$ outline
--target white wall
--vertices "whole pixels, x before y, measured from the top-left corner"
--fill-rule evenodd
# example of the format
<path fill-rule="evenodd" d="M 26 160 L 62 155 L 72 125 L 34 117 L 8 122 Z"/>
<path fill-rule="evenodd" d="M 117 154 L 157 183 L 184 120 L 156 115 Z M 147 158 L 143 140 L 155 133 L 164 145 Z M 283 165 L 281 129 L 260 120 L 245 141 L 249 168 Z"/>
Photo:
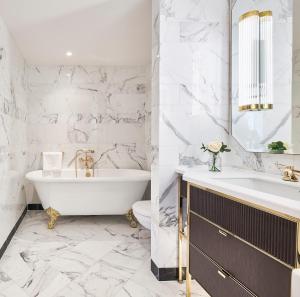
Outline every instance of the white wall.
<path fill-rule="evenodd" d="M 22 56 L 18 50 L 5 25 L 0 17 L 0 248 L 20 216 L 25 207 L 24 175 L 26 171 L 27 152 L 26 124 L 27 126 L 27 100 L 26 95 L 27 87 L 25 75 L 26 69 L 26 64 Z"/>

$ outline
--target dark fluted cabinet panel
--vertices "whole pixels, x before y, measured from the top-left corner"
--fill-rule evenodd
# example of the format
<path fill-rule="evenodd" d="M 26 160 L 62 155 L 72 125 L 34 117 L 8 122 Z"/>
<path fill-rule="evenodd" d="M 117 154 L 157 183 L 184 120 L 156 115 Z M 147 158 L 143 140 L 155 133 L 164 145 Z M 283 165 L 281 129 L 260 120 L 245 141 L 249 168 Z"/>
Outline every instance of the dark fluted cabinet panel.
<path fill-rule="evenodd" d="M 288 220 L 251 207 L 198 188 L 191 186 L 190 190 L 191 206 L 191 210 L 196 213 L 234 234 L 257 247 L 291 266 L 295 267 L 297 251 L 296 245 L 297 237 L 297 223 Z"/>
<path fill-rule="evenodd" d="M 291 275 L 292 269 L 287 267 L 258 250 L 253 247 L 218 228 L 205 220 L 192 213 L 190 224 L 191 228 L 190 235 L 190 242 L 215 261 L 231 275 L 236 278 L 259 297 L 286 297 L 290 296 Z"/>
<path fill-rule="evenodd" d="M 226 274 L 217 266 L 205 256 L 201 252 L 191 245 L 190 246 L 190 271 L 192 275 L 212 297 L 255 297 L 245 289 L 238 284 L 233 278 Z M 225 279 L 222 275 L 218 273 L 221 272 L 225 277 Z"/>

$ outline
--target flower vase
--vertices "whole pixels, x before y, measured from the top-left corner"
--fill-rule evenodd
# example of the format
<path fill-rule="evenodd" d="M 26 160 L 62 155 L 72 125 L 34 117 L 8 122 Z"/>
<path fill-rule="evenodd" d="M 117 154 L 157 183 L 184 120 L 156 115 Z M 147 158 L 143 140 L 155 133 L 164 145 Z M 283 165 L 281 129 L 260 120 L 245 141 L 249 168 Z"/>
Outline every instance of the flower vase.
<path fill-rule="evenodd" d="M 209 170 L 209 171 L 214 172 L 221 172 L 221 157 L 219 153 L 210 153 L 210 157 L 208 162 Z"/>

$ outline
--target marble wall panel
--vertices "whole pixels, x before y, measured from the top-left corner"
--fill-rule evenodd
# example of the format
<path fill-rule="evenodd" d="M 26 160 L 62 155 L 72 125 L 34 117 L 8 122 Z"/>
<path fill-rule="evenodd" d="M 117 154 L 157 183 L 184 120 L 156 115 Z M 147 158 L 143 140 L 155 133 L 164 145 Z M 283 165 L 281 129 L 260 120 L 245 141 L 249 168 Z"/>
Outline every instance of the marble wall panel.
<path fill-rule="evenodd" d="M 177 267 L 177 242 L 176 238 L 177 214 L 177 183 L 175 170 L 178 165 L 205 165 L 208 160 L 208 155 L 200 150 L 201 144 L 216 139 L 222 140 L 232 148 L 232 152 L 223 154 L 222 159 L 223 166 L 231 165 L 258 171 L 280 174 L 275 162 L 294 165 L 300 167 L 300 156 L 274 155 L 247 152 L 230 134 L 230 122 L 228 89 L 229 83 L 229 17 L 230 1 L 221 0 L 153 0 L 153 20 L 152 101 L 152 148 L 155 156 L 152 160 L 152 244 L 151 257 L 158 267 Z M 290 23 L 291 9 L 291 0 L 278 1 L 277 17 L 282 24 Z M 285 76 L 277 71 L 277 78 L 282 82 Z M 297 107 L 293 111 L 297 115 Z"/>
<path fill-rule="evenodd" d="M 152 109 L 152 143 L 156 150 L 156 159 L 152 167 L 152 219 L 152 239 L 155 243 L 152 248 L 152 259 L 158 267 L 175 267 L 177 263 L 177 242 L 176 238 L 177 230 L 177 176 L 174 171 L 179 164 L 205 164 L 208 156 L 200 151 L 201 143 L 217 138 L 224 140 L 228 138 L 228 20 L 228 1 L 222 1 L 221 6 L 225 9 L 215 9 L 220 7 L 220 1 L 175 1 L 153 1 L 159 5 L 159 10 L 153 18 L 156 22 L 154 26 L 159 27 L 159 46 L 154 45 L 153 66 L 159 71 L 154 73 L 152 89 L 157 95 L 152 97 L 153 102 Z M 160 51 L 158 56 L 156 50 Z"/>
<path fill-rule="evenodd" d="M 26 74 L 27 66 L 14 41 L 10 35 L 5 24 L 0 17 L 0 216 L 1 220 L 0 229 L 0 248 L 4 242 L 19 218 L 26 205 L 24 185 L 24 176 L 27 169 L 27 155 L 28 151 L 27 146 L 27 89 Z"/>
<path fill-rule="evenodd" d="M 84 148 L 95 148 L 96 168 L 127 168 L 148 169 L 148 163 L 150 130 L 149 123 L 151 115 L 149 89 L 149 67 L 143 66 L 139 67 L 131 66 L 126 67 L 70 66 L 31 66 L 28 70 L 28 83 L 29 87 L 28 96 L 29 111 L 28 128 L 28 142 L 30 151 L 29 162 L 31 169 L 40 169 L 42 165 L 41 159 L 43 151 L 64 151 L 64 167 L 75 167 L 70 163 L 77 149 Z M 27 201 L 32 201 L 31 196 Z"/>

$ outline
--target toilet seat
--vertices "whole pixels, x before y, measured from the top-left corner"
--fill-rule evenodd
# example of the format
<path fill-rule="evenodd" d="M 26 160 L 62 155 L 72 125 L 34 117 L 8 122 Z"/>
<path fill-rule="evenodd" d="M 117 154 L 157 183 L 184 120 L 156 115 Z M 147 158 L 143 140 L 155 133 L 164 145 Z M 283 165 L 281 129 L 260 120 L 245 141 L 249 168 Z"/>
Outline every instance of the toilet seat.
<path fill-rule="evenodd" d="M 141 225 L 145 228 L 150 230 L 151 228 L 151 201 L 149 200 L 145 200 L 147 201 L 138 201 L 134 203 L 132 207 L 134 215 Z"/>

